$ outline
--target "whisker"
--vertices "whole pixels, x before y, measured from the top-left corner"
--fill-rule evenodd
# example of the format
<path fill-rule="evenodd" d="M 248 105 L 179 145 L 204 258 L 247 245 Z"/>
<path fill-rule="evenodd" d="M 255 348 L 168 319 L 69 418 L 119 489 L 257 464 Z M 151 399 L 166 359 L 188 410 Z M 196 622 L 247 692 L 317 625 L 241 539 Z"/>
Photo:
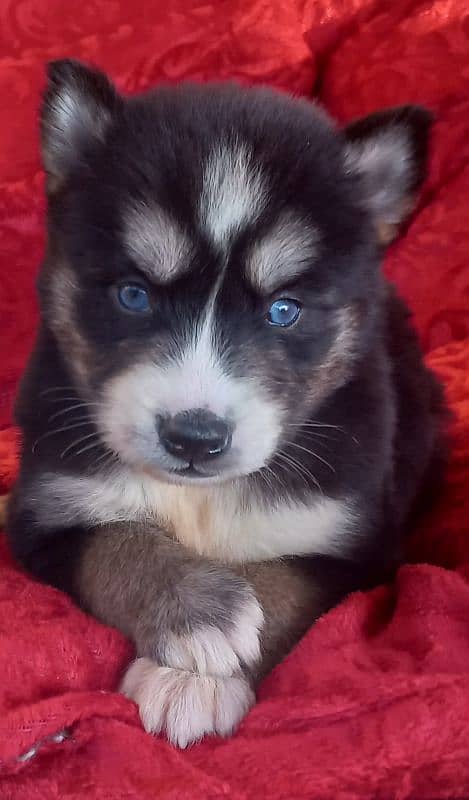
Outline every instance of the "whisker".
<path fill-rule="evenodd" d="M 294 427 L 298 429 L 304 428 L 307 429 L 319 427 L 333 428 L 341 433 L 345 436 L 349 436 L 354 443 L 358 446 L 360 446 L 360 442 L 358 438 L 350 433 L 350 432 L 339 426 L 313 423 L 301 423 L 297 425 L 291 423 L 291 427 Z M 320 434 L 315 433 L 316 437 Z M 309 429 L 307 432 L 311 432 Z"/>
<path fill-rule="evenodd" d="M 91 433 L 79 438 L 65 448 L 62 452 L 60 456 L 61 460 L 64 458 L 67 453 L 74 449 L 74 447 L 91 438 L 95 438 L 98 436 L 98 432 L 95 431 Z M 76 455 L 79 453 L 75 454 Z"/>
<path fill-rule="evenodd" d="M 313 436 L 315 438 L 325 439 L 329 441 L 337 441 L 336 439 L 326 434 L 317 433 L 316 431 L 311 430 L 308 430 L 301 432 L 305 435 Z"/>
<path fill-rule="evenodd" d="M 280 459 L 279 466 L 283 467 L 283 469 L 286 469 L 287 473 L 292 474 L 292 470 L 302 479 L 305 484 L 309 489 L 310 483 L 307 476 L 301 468 L 282 453 L 277 453 L 277 458 Z M 286 467 L 282 464 L 282 460 L 287 465 Z"/>
<path fill-rule="evenodd" d="M 99 446 L 102 446 L 102 443 L 100 439 L 99 441 L 88 445 L 82 448 L 74 454 L 74 458 L 82 453 Z"/>
<path fill-rule="evenodd" d="M 276 489 L 273 481 L 268 478 L 267 474 L 264 474 L 264 469 L 269 475 L 273 476 L 274 481 L 275 481 L 277 477 L 272 469 L 268 465 L 264 465 L 264 466 L 260 473 L 263 479 L 268 487 L 272 492 Z"/>
<path fill-rule="evenodd" d="M 72 391 L 76 388 L 73 386 L 54 386 L 40 392 L 38 396 L 44 396 L 51 393 L 61 391 Z"/>
<path fill-rule="evenodd" d="M 346 435 L 347 431 L 345 429 L 339 426 L 330 424 L 308 421 L 309 422 L 297 423 L 287 423 L 287 427 L 304 428 L 308 427 L 309 428 L 326 428 L 338 430 Z"/>
<path fill-rule="evenodd" d="M 260 471 L 260 476 L 262 480 L 263 480 L 267 487 L 270 491 L 273 491 L 273 487 L 267 476 L 263 470 Z"/>
<path fill-rule="evenodd" d="M 97 457 L 93 462 L 91 466 L 92 468 L 96 466 L 99 462 L 103 461 L 103 459 L 107 458 L 107 461 L 105 461 L 104 466 L 106 466 L 114 461 L 118 461 L 118 456 L 114 451 L 109 448 L 107 448 L 104 453 Z"/>
<path fill-rule="evenodd" d="M 80 400 L 81 398 L 77 395 L 75 396 L 55 397 L 51 397 L 47 399 L 48 404 L 49 403 L 61 403 L 67 401 L 71 401 Z"/>
<path fill-rule="evenodd" d="M 324 464 L 336 475 L 336 471 L 334 468 L 329 462 L 319 455 L 313 451 L 305 447 L 294 442 L 287 442 L 287 444 L 303 451 L 311 455 L 316 458 Z"/>
<path fill-rule="evenodd" d="M 288 457 L 292 463 L 293 462 L 300 471 L 310 479 L 311 479 L 319 490 L 323 493 L 322 487 L 321 487 L 319 482 L 314 474 L 299 461 L 290 454 L 288 454 Z M 282 452 L 285 458 L 286 455 L 283 450 Z"/>
<path fill-rule="evenodd" d="M 300 476 L 308 486 L 308 482 L 302 472 L 300 471 L 281 453 L 277 453 L 273 459 L 273 463 L 278 463 L 281 468 L 285 470 L 287 468 L 282 464 L 282 460 L 290 469 L 285 471 L 289 472 L 293 468 Z"/>
<path fill-rule="evenodd" d="M 323 494 L 323 490 L 315 476 L 299 462 L 290 455 L 285 454 L 283 450 L 279 450 L 276 455 L 281 458 L 302 477 L 308 487 L 309 487 L 309 482 L 308 478 L 311 479 L 320 492 Z"/>
<path fill-rule="evenodd" d="M 285 490 L 289 489 L 288 488 L 285 482 L 280 475 L 278 475 L 272 470 L 270 470 L 273 476 L 274 476 L 274 480 L 279 483 L 281 488 Z"/>
<path fill-rule="evenodd" d="M 331 437 L 324 435 L 320 435 L 312 433 L 308 431 L 309 432 L 303 432 L 303 438 L 306 439 L 306 433 L 309 439 L 309 436 L 313 436 L 315 440 L 319 438 L 322 441 L 315 441 L 315 444 L 323 448 L 329 452 L 332 452 L 332 447 L 328 444 L 326 444 L 324 440 L 327 440 L 327 442 L 336 442 L 337 440 Z M 290 441 L 288 444 L 292 444 Z"/>
<path fill-rule="evenodd" d="M 48 418 L 48 422 L 51 422 L 58 417 L 62 415 L 70 412 L 76 409 L 86 407 L 97 406 L 101 407 L 103 404 L 96 402 L 93 403 L 83 402 L 82 403 L 76 404 L 60 410 Z"/>
<path fill-rule="evenodd" d="M 64 426 L 48 431 L 36 439 L 32 447 L 31 453 L 34 453 L 39 442 L 53 435 L 86 425 L 92 424 L 91 420 L 87 417 L 82 419 L 83 421 L 74 420 L 74 424 Z"/>

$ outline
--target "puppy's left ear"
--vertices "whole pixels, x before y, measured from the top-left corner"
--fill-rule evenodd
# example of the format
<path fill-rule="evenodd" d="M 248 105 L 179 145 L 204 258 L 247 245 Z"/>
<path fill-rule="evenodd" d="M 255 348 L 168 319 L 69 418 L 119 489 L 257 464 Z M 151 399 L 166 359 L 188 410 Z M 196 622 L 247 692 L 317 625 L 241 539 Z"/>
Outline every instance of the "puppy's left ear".
<path fill-rule="evenodd" d="M 347 171 L 361 176 L 365 201 L 375 218 L 378 237 L 381 245 L 387 245 L 397 236 L 400 225 L 413 210 L 420 187 L 426 175 L 430 131 L 433 119 L 428 111 L 418 106 L 408 105 L 379 112 L 358 120 L 345 128 L 346 146 L 345 156 Z"/>
<path fill-rule="evenodd" d="M 50 63 L 47 68 L 48 79 L 41 112 L 41 134 L 43 162 L 48 178 L 48 187 L 51 192 L 63 183 L 74 168 L 84 162 L 88 153 L 105 141 L 106 135 L 115 114 L 120 106 L 121 99 L 110 80 L 100 71 L 73 60 L 61 60 Z"/>

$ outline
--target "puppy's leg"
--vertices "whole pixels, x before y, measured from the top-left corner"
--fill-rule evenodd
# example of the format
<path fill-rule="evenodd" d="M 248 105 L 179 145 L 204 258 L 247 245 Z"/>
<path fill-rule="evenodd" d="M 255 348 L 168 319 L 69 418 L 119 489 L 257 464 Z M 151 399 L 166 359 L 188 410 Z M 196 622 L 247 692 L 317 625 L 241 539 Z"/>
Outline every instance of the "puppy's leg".
<path fill-rule="evenodd" d="M 255 685 L 278 663 L 283 659 L 319 616 L 323 614 L 351 591 L 367 585 L 367 580 L 359 566 L 333 559 L 310 558 L 306 559 L 288 559 L 233 567 L 252 592 L 248 601 L 238 596 L 231 598 L 233 573 L 213 564 L 210 581 L 203 577 L 203 591 L 191 590 L 190 614 L 194 620 L 205 609 L 196 607 L 197 603 L 210 603 L 216 611 L 214 620 L 181 637 L 170 633 L 170 647 L 159 648 L 158 664 L 170 665 L 171 669 L 159 666 L 147 658 L 137 659 L 124 678 L 123 691 L 138 701 L 144 722 L 149 730 L 161 730 L 164 726 L 171 739 L 181 746 L 206 732 L 229 733 L 254 701 L 254 695 L 249 687 Z M 259 629 L 259 606 L 263 617 L 260 649 L 256 633 Z M 227 630 L 222 622 L 227 611 L 234 622 Z M 150 628 L 142 641 L 154 641 L 154 627 Z M 180 583 L 176 593 L 169 600 L 170 604 L 180 597 Z M 190 580 L 191 586 L 199 580 L 195 571 Z M 240 613 L 233 610 L 240 604 L 247 610 Z M 255 597 L 260 606 L 250 605 Z M 165 626 L 160 623 L 157 628 L 162 632 Z"/>
<path fill-rule="evenodd" d="M 155 664 L 155 615 L 144 616 L 146 631 L 138 636 L 141 652 L 147 654 L 146 643 L 152 643 L 151 657 L 138 658 L 126 673 L 122 690 L 138 702 L 144 723 L 148 730 L 165 730 L 173 742 L 183 746 L 204 733 L 228 733 L 244 715 L 254 700 L 252 689 L 292 648 L 316 619 L 347 591 L 341 583 L 341 567 L 335 566 L 335 583 L 331 586 L 329 570 L 322 570 L 316 560 L 289 559 L 245 565 L 228 570 L 213 563 L 209 573 L 198 574 L 198 559 L 191 559 L 185 590 L 190 594 L 188 605 L 181 594 L 182 584 L 167 574 L 163 581 L 175 582 L 165 601 L 169 604 L 165 621 L 159 621 Z M 166 635 L 167 617 L 176 615 L 181 599 L 195 625 L 188 634 L 174 634 L 181 626 L 172 622 Z M 234 582 L 236 572 L 243 583 L 242 595 Z M 208 622 L 205 618 L 206 604 L 213 607 Z M 152 597 L 145 604 L 145 608 L 156 607 Z M 263 617 L 260 649 L 257 634 Z M 162 594 L 155 601 L 161 612 Z M 228 615 L 233 622 L 226 627 L 224 620 Z M 102 609 L 99 615 L 109 617 L 109 612 Z M 171 568 L 173 575 L 178 572 L 173 561 Z M 252 605 L 255 597 L 260 606 Z M 160 589 L 166 594 L 160 579 Z M 117 625 L 122 629 L 122 617 Z"/>
<path fill-rule="evenodd" d="M 323 600 L 321 591 L 300 559 L 286 559 L 282 560 L 248 564 L 239 569 L 240 574 L 249 581 L 263 610 L 264 622 L 261 638 L 261 658 L 250 667 L 251 678 L 255 684 L 285 657 L 323 611 Z"/>
<path fill-rule="evenodd" d="M 370 588 L 387 578 L 388 574 L 377 564 L 360 564 L 344 560 L 325 557 L 309 557 L 305 558 L 288 558 L 276 561 L 248 564 L 239 568 L 239 574 L 248 580 L 263 610 L 264 622 L 261 638 L 262 657 L 249 670 L 255 684 L 285 657 L 316 620 L 353 591 Z"/>
<path fill-rule="evenodd" d="M 145 728 L 153 732 L 164 731 L 172 742 L 183 747 L 209 733 L 230 734 L 255 700 L 251 683 L 245 671 L 253 669 L 260 659 L 259 636 L 263 620 L 262 611 L 247 580 L 225 567 L 194 556 L 156 527 L 145 525 L 116 524 L 97 529 L 86 538 L 76 566 L 74 591 L 82 605 L 105 623 L 116 626 L 135 641 L 137 658 L 123 678 L 122 691 L 137 702 Z"/>

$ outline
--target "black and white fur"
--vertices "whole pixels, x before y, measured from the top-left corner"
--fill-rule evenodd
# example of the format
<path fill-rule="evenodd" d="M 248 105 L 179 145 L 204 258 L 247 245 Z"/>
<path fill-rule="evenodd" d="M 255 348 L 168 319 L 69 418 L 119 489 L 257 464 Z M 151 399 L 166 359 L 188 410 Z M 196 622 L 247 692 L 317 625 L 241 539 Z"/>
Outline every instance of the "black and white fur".
<path fill-rule="evenodd" d="M 20 476 L 10 505 L 9 532 L 14 555 L 38 577 L 70 593 L 89 611 L 133 638 L 138 656 L 124 678 L 123 691 L 138 702 L 145 726 L 183 747 L 207 733 L 229 734 L 253 702 L 253 684 L 286 652 L 317 616 L 353 589 L 371 586 L 392 571 L 401 554 L 402 532 L 442 454 L 443 404 L 439 385 L 425 367 L 405 307 L 380 272 L 381 251 L 410 212 L 425 172 L 430 117 L 424 110 L 410 106 L 379 113 L 339 131 L 317 106 L 263 88 L 245 89 L 232 85 L 162 87 L 146 95 L 123 99 L 103 74 L 69 61 L 51 64 L 42 114 L 42 143 L 49 198 L 47 251 L 40 278 L 41 326 L 18 399 L 17 418 L 23 433 Z M 188 413 L 187 419 L 220 420 L 230 432 L 230 444 L 213 458 L 185 459 L 166 449 L 160 428 Z M 130 281 L 146 287 L 152 304 L 145 314 L 129 314 L 118 305 L 117 287 Z M 288 329 L 269 325 L 268 310 L 275 298 L 294 298 L 301 306 L 300 318 Z"/>

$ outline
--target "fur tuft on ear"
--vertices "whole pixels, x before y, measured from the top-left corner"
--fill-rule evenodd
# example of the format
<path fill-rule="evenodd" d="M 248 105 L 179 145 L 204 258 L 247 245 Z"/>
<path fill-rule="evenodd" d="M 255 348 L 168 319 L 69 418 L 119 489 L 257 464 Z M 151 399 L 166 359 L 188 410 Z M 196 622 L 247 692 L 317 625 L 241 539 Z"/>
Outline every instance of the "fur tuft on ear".
<path fill-rule="evenodd" d="M 101 71 L 89 68 L 79 62 L 71 60 L 59 60 L 49 64 L 47 69 L 48 81 L 44 96 L 41 117 L 41 128 L 42 150 L 44 167 L 49 177 L 49 183 L 54 187 L 61 184 L 73 166 L 78 163 L 93 144 L 104 141 L 107 130 L 121 98 L 109 80 Z"/>
<path fill-rule="evenodd" d="M 400 225 L 413 210 L 418 192 L 426 174 L 430 130 L 433 119 L 428 111 L 418 106 L 409 105 L 379 112 L 353 122 L 344 129 L 346 140 L 345 158 L 347 170 L 361 176 L 365 194 L 365 199 L 375 218 L 380 244 L 387 245 L 397 236 Z"/>

